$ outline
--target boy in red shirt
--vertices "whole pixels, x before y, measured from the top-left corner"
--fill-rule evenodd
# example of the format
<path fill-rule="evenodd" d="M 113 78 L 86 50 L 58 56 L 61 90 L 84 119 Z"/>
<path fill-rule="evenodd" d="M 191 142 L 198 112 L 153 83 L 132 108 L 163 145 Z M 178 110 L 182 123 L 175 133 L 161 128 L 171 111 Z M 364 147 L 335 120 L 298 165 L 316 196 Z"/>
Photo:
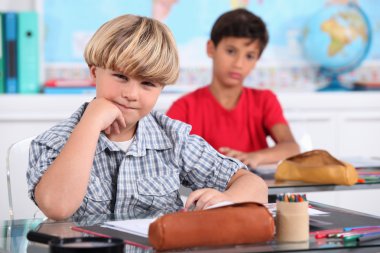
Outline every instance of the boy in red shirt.
<path fill-rule="evenodd" d="M 254 68 L 268 42 L 268 33 L 264 22 L 259 17 L 245 9 L 238 9 L 224 13 L 218 18 L 211 31 L 211 38 L 207 43 L 207 53 L 213 62 L 213 76 L 210 84 L 180 98 L 169 108 L 167 115 L 172 118 L 177 119 L 192 125 L 192 133 L 201 136 L 215 148 L 228 156 L 237 158 L 252 168 L 262 164 L 273 163 L 299 153 L 299 148 L 284 117 L 281 106 L 274 93 L 268 90 L 260 90 L 243 86 L 244 80 Z M 275 141 L 276 145 L 269 148 L 266 139 L 268 135 Z"/>

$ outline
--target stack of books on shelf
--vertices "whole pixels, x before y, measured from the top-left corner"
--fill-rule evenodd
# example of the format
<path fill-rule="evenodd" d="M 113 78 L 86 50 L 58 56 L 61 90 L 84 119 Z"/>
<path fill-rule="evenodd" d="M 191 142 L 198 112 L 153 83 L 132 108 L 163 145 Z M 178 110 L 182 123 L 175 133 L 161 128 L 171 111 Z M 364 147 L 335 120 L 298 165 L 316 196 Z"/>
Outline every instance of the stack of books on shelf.
<path fill-rule="evenodd" d="M 92 80 L 87 79 L 89 80 L 49 80 L 45 82 L 43 89 L 43 93 L 48 94 L 95 94 L 95 85 L 92 81 Z"/>
<path fill-rule="evenodd" d="M 39 35 L 38 16 L 36 12 L 0 12 L 0 89 L 0 93 L 12 94 L 17 93 L 38 93 L 40 90 L 39 65 L 40 67 L 39 56 Z"/>
<path fill-rule="evenodd" d="M 353 88 L 353 90 L 360 91 L 380 91 L 380 82 L 355 82 Z"/>

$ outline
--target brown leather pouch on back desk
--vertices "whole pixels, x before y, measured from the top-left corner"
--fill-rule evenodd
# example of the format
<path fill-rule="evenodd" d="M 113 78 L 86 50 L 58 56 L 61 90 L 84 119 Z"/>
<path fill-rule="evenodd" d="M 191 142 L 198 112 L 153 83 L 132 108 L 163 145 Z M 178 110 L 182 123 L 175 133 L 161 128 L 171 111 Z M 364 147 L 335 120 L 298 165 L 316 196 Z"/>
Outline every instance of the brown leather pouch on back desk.
<path fill-rule="evenodd" d="M 149 228 L 149 240 L 152 246 L 157 250 L 165 250 L 205 246 L 219 246 L 243 244 L 263 242 L 273 239 L 275 230 L 274 224 L 274 220 L 267 208 L 260 204 L 254 203 L 240 203 L 206 210 L 196 211 L 180 212 L 164 215 L 151 224 Z"/>
<path fill-rule="evenodd" d="M 289 158 L 281 162 L 278 166 L 275 175 L 275 180 L 295 180 L 314 183 L 346 185 L 352 185 L 356 183 L 358 179 L 358 174 L 355 168 L 349 164 L 338 160 L 332 156 L 327 151 L 321 150 L 313 150 Z"/>

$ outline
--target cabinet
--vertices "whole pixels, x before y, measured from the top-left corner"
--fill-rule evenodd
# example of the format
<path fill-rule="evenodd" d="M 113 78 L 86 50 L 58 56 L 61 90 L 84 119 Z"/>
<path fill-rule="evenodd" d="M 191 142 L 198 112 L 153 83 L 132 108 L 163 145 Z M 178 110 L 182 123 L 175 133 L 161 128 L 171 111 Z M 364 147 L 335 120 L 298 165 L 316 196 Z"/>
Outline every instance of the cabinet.
<path fill-rule="evenodd" d="M 353 156 L 373 156 L 380 157 L 380 93 L 373 92 L 325 93 L 299 93 L 279 93 L 278 96 L 296 139 L 307 149 L 326 149 L 336 157 Z M 70 116 L 83 102 L 90 101 L 94 95 L 0 95 L 0 166 L 0 185 L 6 186 L 5 161 L 7 148 L 13 143 L 24 138 L 38 134 L 60 121 Z M 155 109 L 165 111 L 174 100 L 182 94 L 162 94 L 157 103 Z M 3 189 L 0 193 L 1 206 L 0 211 L 0 219 L 8 218 L 7 208 L 7 192 Z M 343 206 L 348 198 L 341 197 L 334 197 L 340 201 L 334 203 Z"/>
<path fill-rule="evenodd" d="M 353 92 L 347 93 L 338 92 L 334 93 L 292 93 L 278 94 L 278 98 L 283 106 L 284 112 L 296 138 L 299 142 L 304 134 L 310 137 L 313 149 L 325 149 L 334 155 L 339 157 L 350 156 L 371 156 L 380 157 L 380 100 L 380 93 L 372 92 Z"/>
<path fill-rule="evenodd" d="M 301 147 L 301 151 L 305 151 L 313 149 L 325 149 L 335 153 L 337 152 L 336 141 L 336 135 L 335 131 L 336 127 L 336 123 L 334 119 L 334 115 L 328 112 L 287 112 L 285 109 L 285 116 L 287 119 L 294 135 L 298 142 Z"/>
<path fill-rule="evenodd" d="M 370 156 L 380 157 L 380 146 L 379 142 L 380 130 L 380 112 L 378 109 L 371 111 L 363 111 L 361 112 L 357 111 L 349 113 L 346 112 L 341 114 L 337 120 L 339 132 L 337 143 L 339 152 L 342 154 L 350 156 L 360 155 L 364 155 L 364 153 Z"/>

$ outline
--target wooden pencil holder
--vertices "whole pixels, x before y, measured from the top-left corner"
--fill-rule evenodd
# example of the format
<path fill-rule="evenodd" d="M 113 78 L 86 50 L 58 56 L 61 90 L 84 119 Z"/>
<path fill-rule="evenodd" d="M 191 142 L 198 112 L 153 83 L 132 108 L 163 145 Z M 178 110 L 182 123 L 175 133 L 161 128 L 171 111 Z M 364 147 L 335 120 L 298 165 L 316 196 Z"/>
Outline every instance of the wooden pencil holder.
<path fill-rule="evenodd" d="M 284 242 L 303 242 L 309 240 L 309 224 L 308 205 L 308 201 L 300 202 L 291 202 L 277 201 L 276 224 L 276 237 L 277 241 Z"/>

